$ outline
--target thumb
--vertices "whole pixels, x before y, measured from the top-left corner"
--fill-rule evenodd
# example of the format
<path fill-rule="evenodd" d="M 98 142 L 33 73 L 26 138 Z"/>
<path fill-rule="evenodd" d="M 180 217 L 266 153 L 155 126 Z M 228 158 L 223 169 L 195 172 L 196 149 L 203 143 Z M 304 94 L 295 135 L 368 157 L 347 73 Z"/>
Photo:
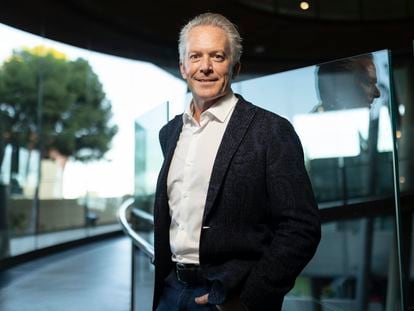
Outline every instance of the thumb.
<path fill-rule="evenodd" d="M 209 294 L 205 294 L 205 295 L 198 297 L 195 298 L 195 302 L 198 304 L 207 304 L 208 302 L 208 298 Z"/>

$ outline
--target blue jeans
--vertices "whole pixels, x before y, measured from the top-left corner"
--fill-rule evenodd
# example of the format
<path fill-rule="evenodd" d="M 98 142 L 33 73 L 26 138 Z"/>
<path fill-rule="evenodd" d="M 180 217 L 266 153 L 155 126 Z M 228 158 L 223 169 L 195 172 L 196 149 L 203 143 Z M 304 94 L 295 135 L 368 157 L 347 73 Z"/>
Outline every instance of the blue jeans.
<path fill-rule="evenodd" d="M 218 309 L 215 305 L 209 304 L 200 305 L 195 302 L 195 298 L 209 293 L 210 289 L 208 286 L 187 286 L 179 282 L 174 271 L 172 271 L 165 280 L 165 284 L 163 292 L 159 303 L 156 311 L 217 311 Z"/>

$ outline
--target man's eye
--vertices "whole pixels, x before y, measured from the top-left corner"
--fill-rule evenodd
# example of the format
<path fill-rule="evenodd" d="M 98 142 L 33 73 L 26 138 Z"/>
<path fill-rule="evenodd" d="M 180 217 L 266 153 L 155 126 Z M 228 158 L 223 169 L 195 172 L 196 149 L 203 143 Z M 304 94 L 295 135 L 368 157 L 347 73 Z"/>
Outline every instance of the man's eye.
<path fill-rule="evenodd" d="M 214 58 L 217 60 L 224 60 L 224 56 L 220 54 L 216 54 L 215 56 L 214 54 Z"/>
<path fill-rule="evenodd" d="M 189 56 L 190 61 L 191 60 L 195 60 L 198 59 L 198 55 L 193 54 Z"/>

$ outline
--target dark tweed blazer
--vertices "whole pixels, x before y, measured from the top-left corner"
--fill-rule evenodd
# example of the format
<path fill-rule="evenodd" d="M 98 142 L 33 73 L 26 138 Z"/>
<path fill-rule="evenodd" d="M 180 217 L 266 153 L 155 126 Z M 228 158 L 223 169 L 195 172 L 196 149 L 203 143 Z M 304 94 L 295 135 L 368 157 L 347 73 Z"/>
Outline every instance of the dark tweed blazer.
<path fill-rule="evenodd" d="M 253 105 L 237 95 L 239 99 L 226 129 L 215 160 L 208 191 L 203 218 L 201 235 L 200 242 L 200 264 L 206 277 L 213 283 L 208 301 L 213 304 L 221 304 L 230 296 L 237 294 L 250 311 L 280 310 L 284 295 L 293 287 L 295 279 L 314 254 L 320 239 L 320 220 L 311 185 L 305 169 L 301 144 L 292 126 L 286 119 Z M 173 268 L 169 243 L 169 234 L 170 220 L 167 192 L 167 177 L 170 164 L 182 127 L 182 115 L 178 115 L 162 128 L 159 135 L 162 150 L 165 159 L 158 178 L 154 210 L 155 224 L 155 272 L 154 311 L 158 303 L 164 286 L 164 280 Z"/>

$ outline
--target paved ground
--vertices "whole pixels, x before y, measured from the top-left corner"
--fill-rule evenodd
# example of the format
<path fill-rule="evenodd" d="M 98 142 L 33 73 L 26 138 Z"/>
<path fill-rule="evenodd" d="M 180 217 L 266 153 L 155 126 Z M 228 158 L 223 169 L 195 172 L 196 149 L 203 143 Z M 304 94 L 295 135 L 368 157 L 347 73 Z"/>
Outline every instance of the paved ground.
<path fill-rule="evenodd" d="M 0 311 L 64 311 L 68 310 L 85 311 L 130 311 L 131 257 L 131 244 L 128 237 L 114 238 L 79 247 L 29 262 L 4 272 L 0 276 Z M 138 299 L 139 311 L 146 311 L 151 309 L 153 279 L 153 268 L 146 257 L 140 259 Z"/>

